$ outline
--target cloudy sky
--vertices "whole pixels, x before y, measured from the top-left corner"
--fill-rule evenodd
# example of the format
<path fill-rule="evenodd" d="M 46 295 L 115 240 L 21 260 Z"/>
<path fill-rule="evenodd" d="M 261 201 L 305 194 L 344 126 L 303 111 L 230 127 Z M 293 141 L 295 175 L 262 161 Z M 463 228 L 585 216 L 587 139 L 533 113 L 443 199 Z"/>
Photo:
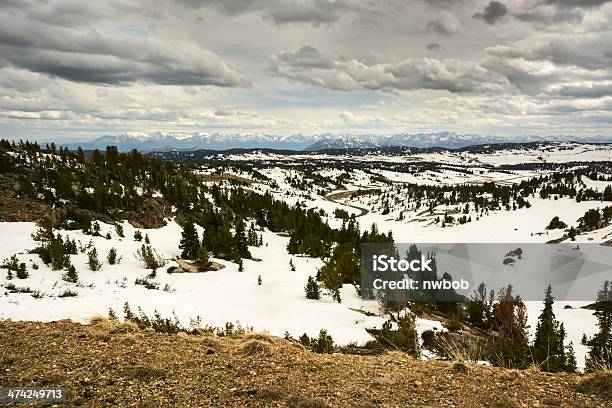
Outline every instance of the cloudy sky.
<path fill-rule="evenodd" d="M 107 0 L 94 2 L 79 0 L 1 0 L 0 5 L 0 136 L 65 140 L 128 132 L 257 132 L 277 134 L 334 132 L 360 134 L 434 131 L 508 135 L 541 134 L 612 135 L 612 0 Z"/>

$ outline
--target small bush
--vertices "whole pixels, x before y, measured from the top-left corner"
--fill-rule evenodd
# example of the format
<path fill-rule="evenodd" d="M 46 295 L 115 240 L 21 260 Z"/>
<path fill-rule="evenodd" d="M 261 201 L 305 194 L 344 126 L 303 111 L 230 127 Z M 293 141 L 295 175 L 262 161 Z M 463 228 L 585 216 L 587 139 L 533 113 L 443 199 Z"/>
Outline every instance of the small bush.
<path fill-rule="evenodd" d="M 108 254 L 107 256 L 107 260 L 110 265 L 115 265 L 117 262 L 117 252 L 115 248 L 114 247 L 110 249 Z"/>
<path fill-rule="evenodd" d="M 166 262 L 151 246 L 143 244 L 140 249 L 137 250 L 136 256 L 140 261 L 144 262 L 147 269 L 152 269 L 154 270 L 164 266 Z"/>
<path fill-rule="evenodd" d="M 78 295 L 78 293 L 77 292 L 70 289 L 67 289 L 58 295 L 59 298 L 73 297 L 77 297 Z"/>
<path fill-rule="evenodd" d="M 100 270 L 102 265 L 99 260 L 98 257 L 98 253 L 96 247 L 92 248 L 90 252 L 88 252 L 88 264 L 90 268 L 92 271 L 96 271 Z"/>
<path fill-rule="evenodd" d="M 135 280 L 135 284 L 138 285 L 144 286 L 146 288 L 150 290 L 155 290 L 159 289 L 159 284 L 151 280 L 147 277 L 145 278 L 138 278 Z"/>

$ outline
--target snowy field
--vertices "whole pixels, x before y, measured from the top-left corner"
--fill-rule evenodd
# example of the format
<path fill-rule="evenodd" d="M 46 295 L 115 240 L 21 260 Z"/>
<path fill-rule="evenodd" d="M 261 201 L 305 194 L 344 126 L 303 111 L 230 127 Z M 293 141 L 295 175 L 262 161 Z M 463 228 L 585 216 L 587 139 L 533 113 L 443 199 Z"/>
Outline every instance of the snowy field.
<path fill-rule="evenodd" d="M 71 260 L 79 274 L 79 284 L 67 283 L 60 278 L 63 271 L 53 271 L 35 255 L 27 253 L 37 245 L 30 236 L 38 228 L 32 223 L 0 223 L 0 261 L 14 254 L 27 265 L 30 276 L 26 279 L 6 280 L 6 270 L 1 270 L 0 319 L 49 321 L 63 319 L 85 322 L 96 315 L 107 315 L 110 307 L 119 316 L 123 316 L 123 305 L 127 301 L 133 310 L 140 308 L 148 315 L 158 312 L 165 317 L 175 316 L 187 327 L 192 319 L 200 319 L 203 325 L 222 327 L 228 322 L 281 336 L 288 332 L 295 337 L 305 333 L 314 338 L 321 329 L 326 329 L 338 344 L 362 344 L 372 339 L 365 329 L 380 327 L 385 320 L 382 316 L 368 316 L 358 310 L 380 314 L 377 302 L 361 300 L 353 286 L 345 285 L 341 291 L 342 304 L 325 295 L 318 301 L 305 299 L 304 287 L 309 276 L 314 276 L 323 263 L 320 259 L 290 255 L 286 249 L 289 238 L 263 230 L 263 246 L 249 248 L 255 260 L 244 260 L 244 271 L 240 272 L 234 263 L 216 259 L 224 268 L 218 271 L 199 273 L 167 274 L 166 269 L 175 264 L 182 228 L 171 219 L 164 228 L 140 230 L 148 235 L 152 245 L 168 262 L 153 279 L 159 289 L 149 289 L 135 283 L 136 279 L 145 277 L 151 272 L 134 256 L 142 244 L 133 239 L 135 228 L 124 221 L 125 238 L 118 237 L 113 226 L 101 223 L 101 237 L 93 237 L 78 231 L 59 231 L 63 235 L 87 245 L 91 239 L 104 265 L 100 271 L 90 271 L 85 254 L 72 255 Z M 383 216 L 376 194 L 333 200 L 320 193 L 321 187 L 309 181 L 305 190 L 297 190 L 289 181 L 296 177 L 307 177 L 290 168 L 272 166 L 257 170 L 275 182 L 273 186 L 263 182 L 255 182 L 246 187 L 260 193 L 269 192 L 277 199 L 324 211 L 331 227 L 339 228 L 343 220 L 334 217 L 334 211 L 339 208 L 351 214 L 362 214 L 357 219 L 362 230 L 368 230 L 374 222 L 382 232 L 392 231 L 395 242 L 426 242 L 521 243 L 544 242 L 561 237 L 563 230 L 545 230 L 551 218 L 556 215 L 569 226 L 577 227 L 579 218 L 590 208 L 600 208 L 610 203 L 562 198 L 555 200 L 528 197 L 531 207 L 508 211 L 492 211 L 484 217 L 470 212 L 472 222 L 444 227 L 432 221 L 435 216 L 449 209 L 437 208 L 433 215 L 410 207 L 402 201 Z M 387 182 L 432 185 L 490 182 L 512 184 L 541 173 L 534 171 L 499 172 L 489 166 L 501 163 L 549 161 L 609 160 L 610 151 L 585 144 L 571 154 L 559 146 L 549 151 L 526 153 L 522 151 L 474 155 L 462 152 L 432 153 L 415 157 L 386 157 L 390 162 L 435 161 L 472 167 L 471 175 L 449 169 L 442 172 L 404 173 L 385 170 L 371 172 L 356 170 L 344 182 L 345 191 L 376 187 L 392 193 L 394 186 Z M 567 342 L 573 342 L 579 366 L 583 366 L 587 349 L 580 341 L 584 333 L 589 336 L 596 332 L 596 321 L 589 310 L 579 308 L 586 303 L 573 303 L 571 308 L 564 308 L 565 302 L 556 302 L 555 307 L 556 317 L 564 323 L 568 334 Z M 286 157 L 268 153 L 235 155 L 234 160 L 313 160 L 312 155 Z M 612 238 L 612 226 L 577 236 L 577 242 L 603 242 Z M 532 334 L 542 306 L 542 302 L 526 302 Z M 318 176 L 334 179 L 347 173 L 331 166 L 317 172 Z M 443 330 L 440 322 L 418 319 L 418 332 L 430 329 Z M 601 191 L 612 183 L 582 178 L 586 186 Z M 115 247 L 121 264 L 109 265 L 105 259 L 111 247 Z M 10 282 L 33 293 L 13 293 L 5 288 Z M 249 173 L 229 169 L 229 173 L 249 179 Z M 68 289 L 78 292 L 76 297 L 59 297 Z M 367 161 L 369 157 L 355 157 L 351 159 Z M 325 160 L 343 159 L 320 155 Z M 108 232 L 113 236 L 109 241 L 103 237 Z M 389 181 L 383 182 L 374 175 L 382 176 Z M 295 265 L 296 270 L 291 272 L 290 261 Z"/>

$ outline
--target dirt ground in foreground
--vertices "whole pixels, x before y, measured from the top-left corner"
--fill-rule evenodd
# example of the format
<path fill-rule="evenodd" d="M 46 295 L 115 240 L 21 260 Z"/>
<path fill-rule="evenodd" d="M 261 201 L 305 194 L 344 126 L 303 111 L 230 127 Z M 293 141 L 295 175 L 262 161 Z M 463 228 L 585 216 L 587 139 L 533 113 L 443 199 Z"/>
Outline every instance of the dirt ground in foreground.
<path fill-rule="evenodd" d="M 65 321 L 49 323 L 0 321 L 0 386 L 59 386 L 68 388 L 69 396 L 66 406 L 187 407 L 420 407 L 603 407 L 612 405 L 608 392 L 597 392 L 590 382 L 610 384 L 609 373 L 603 378 L 565 374 L 552 374 L 531 370 L 519 371 L 440 361 L 420 361 L 397 352 L 377 356 L 329 355 L 315 354 L 296 344 L 264 334 L 250 334 L 232 338 L 210 336 L 168 335 L 139 330 L 132 324 L 120 324 L 101 319 L 88 326 Z"/>

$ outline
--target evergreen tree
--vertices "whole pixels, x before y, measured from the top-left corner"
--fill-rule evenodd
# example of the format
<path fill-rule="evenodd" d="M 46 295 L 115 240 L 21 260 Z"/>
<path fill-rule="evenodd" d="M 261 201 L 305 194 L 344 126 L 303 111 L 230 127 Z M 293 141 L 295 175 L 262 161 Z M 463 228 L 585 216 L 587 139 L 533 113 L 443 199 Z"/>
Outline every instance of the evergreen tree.
<path fill-rule="evenodd" d="M 117 253 L 115 248 L 114 247 L 110 249 L 108 254 L 107 257 L 108 263 L 111 265 L 115 265 L 117 262 Z"/>
<path fill-rule="evenodd" d="M 258 285 L 262 285 L 262 279 L 261 275 L 258 275 L 258 277 L 257 281 Z"/>
<path fill-rule="evenodd" d="M 233 238 L 234 243 L 234 247 L 237 253 L 238 257 L 243 258 L 252 258 L 248 248 L 247 242 L 247 238 L 245 232 L 245 228 L 244 223 L 242 219 L 237 219 L 235 226 L 235 232 Z"/>
<path fill-rule="evenodd" d="M 76 283 L 78 282 L 78 274 L 75 268 L 72 264 L 70 264 L 67 269 L 67 271 L 63 274 L 62 279 L 67 282 Z"/>
<path fill-rule="evenodd" d="M 142 241 L 142 234 L 139 229 L 134 232 L 134 240 L 139 242 Z"/>
<path fill-rule="evenodd" d="M 88 256 L 88 264 L 90 268 L 93 271 L 99 271 L 102 265 L 98 259 L 98 253 L 96 248 L 95 247 L 87 254 Z"/>
<path fill-rule="evenodd" d="M 17 269 L 16 273 L 16 277 L 19 279 L 26 279 L 29 275 L 27 268 L 25 263 L 20 263 Z"/>
<path fill-rule="evenodd" d="M 296 269 L 292 259 L 291 258 L 289 263 L 290 269 L 291 271 L 295 271 Z"/>
<path fill-rule="evenodd" d="M 418 334 L 416 330 L 416 316 L 412 313 L 408 311 L 398 318 L 398 328 L 393 331 L 391 322 L 387 321 L 383 323 L 381 330 L 377 338 L 385 347 L 403 351 L 415 357 L 420 356 L 420 349 L 418 339 Z"/>
<path fill-rule="evenodd" d="M 326 353 L 328 354 L 334 352 L 334 342 L 331 336 L 326 330 L 322 329 L 319 334 L 319 337 L 314 341 L 311 340 L 310 343 L 312 350 L 318 353 Z"/>
<path fill-rule="evenodd" d="M 567 347 L 566 345 L 565 358 L 565 362 L 564 371 L 571 373 L 575 373 L 577 370 L 577 363 L 573 346 L 573 344 L 571 341 Z"/>
<path fill-rule="evenodd" d="M 144 240 L 145 244 L 148 244 L 146 245 L 150 244 L 150 239 L 148 235 L 149 234 L 145 234 Z"/>
<path fill-rule="evenodd" d="M 123 238 L 124 236 L 124 230 L 123 225 L 122 225 L 118 223 L 116 224 L 115 225 L 115 230 L 118 236 L 119 237 Z"/>
<path fill-rule="evenodd" d="M 194 260 L 194 264 L 199 267 L 202 268 L 206 268 L 210 267 L 211 263 L 210 257 L 208 251 L 202 246 L 200 246 L 197 251 L 196 256 Z"/>
<path fill-rule="evenodd" d="M 594 314 L 598 321 L 598 325 L 599 331 L 589 339 L 587 343 L 590 349 L 586 359 L 585 370 L 591 372 L 603 369 L 608 369 L 612 368 L 612 285 L 610 281 L 605 281 L 602 286 L 602 290 L 599 290 L 597 300 L 594 306 Z"/>
<path fill-rule="evenodd" d="M 243 261 L 242 258 L 240 258 L 238 264 L 238 271 L 240 272 L 244 271 Z"/>
<path fill-rule="evenodd" d="M 571 241 L 575 241 L 575 236 L 576 238 L 577 233 L 576 229 L 572 226 L 570 229 L 568 233 L 568 237 L 569 237 Z"/>
<path fill-rule="evenodd" d="M 158 268 L 164 266 L 166 262 L 151 246 L 143 244 L 140 249 L 138 249 L 136 254 L 138 259 L 144 262 L 146 268 L 154 271 Z"/>
<path fill-rule="evenodd" d="M 7 269 L 7 279 L 10 280 L 13 278 L 13 271 L 17 272 L 19 268 L 19 263 L 18 259 L 16 255 L 12 255 L 9 259 L 5 259 L 2 265 L 0 266 Z"/>
<path fill-rule="evenodd" d="M 319 300 L 320 298 L 320 290 L 318 285 L 315 279 L 311 276 L 308 277 L 307 283 L 305 287 L 305 294 L 307 299 Z"/>
<path fill-rule="evenodd" d="M 100 234 L 101 227 L 99 223 L 96 221 L 95 220 L 92 224 L 92 235 L 97 236 L 101 235 Z"/>
<path fill-rule="evenodd" d="M 544 371 L 555 372 L 561 371 L 565 369 L 565 350 L 564 343 L 565 331 L 562 325 L 556 318 L 553 310 L 554 298 L 552 295 L 552 288 L 549 284 L 545 292 L 544 307 L 538 319 L 533 346 L 533 356 L 535 361 L 539 363 Z"/>
<path fill-rule="evenodd" d="M 200 245 L 199 238 L 194 223 L 190 221 L 187 221 L 184 227 L 182 232 L 182 236 L 180 241 L 179 248 L 182 249 L 181 257 L 187 259 L 196 259 Z"/>

